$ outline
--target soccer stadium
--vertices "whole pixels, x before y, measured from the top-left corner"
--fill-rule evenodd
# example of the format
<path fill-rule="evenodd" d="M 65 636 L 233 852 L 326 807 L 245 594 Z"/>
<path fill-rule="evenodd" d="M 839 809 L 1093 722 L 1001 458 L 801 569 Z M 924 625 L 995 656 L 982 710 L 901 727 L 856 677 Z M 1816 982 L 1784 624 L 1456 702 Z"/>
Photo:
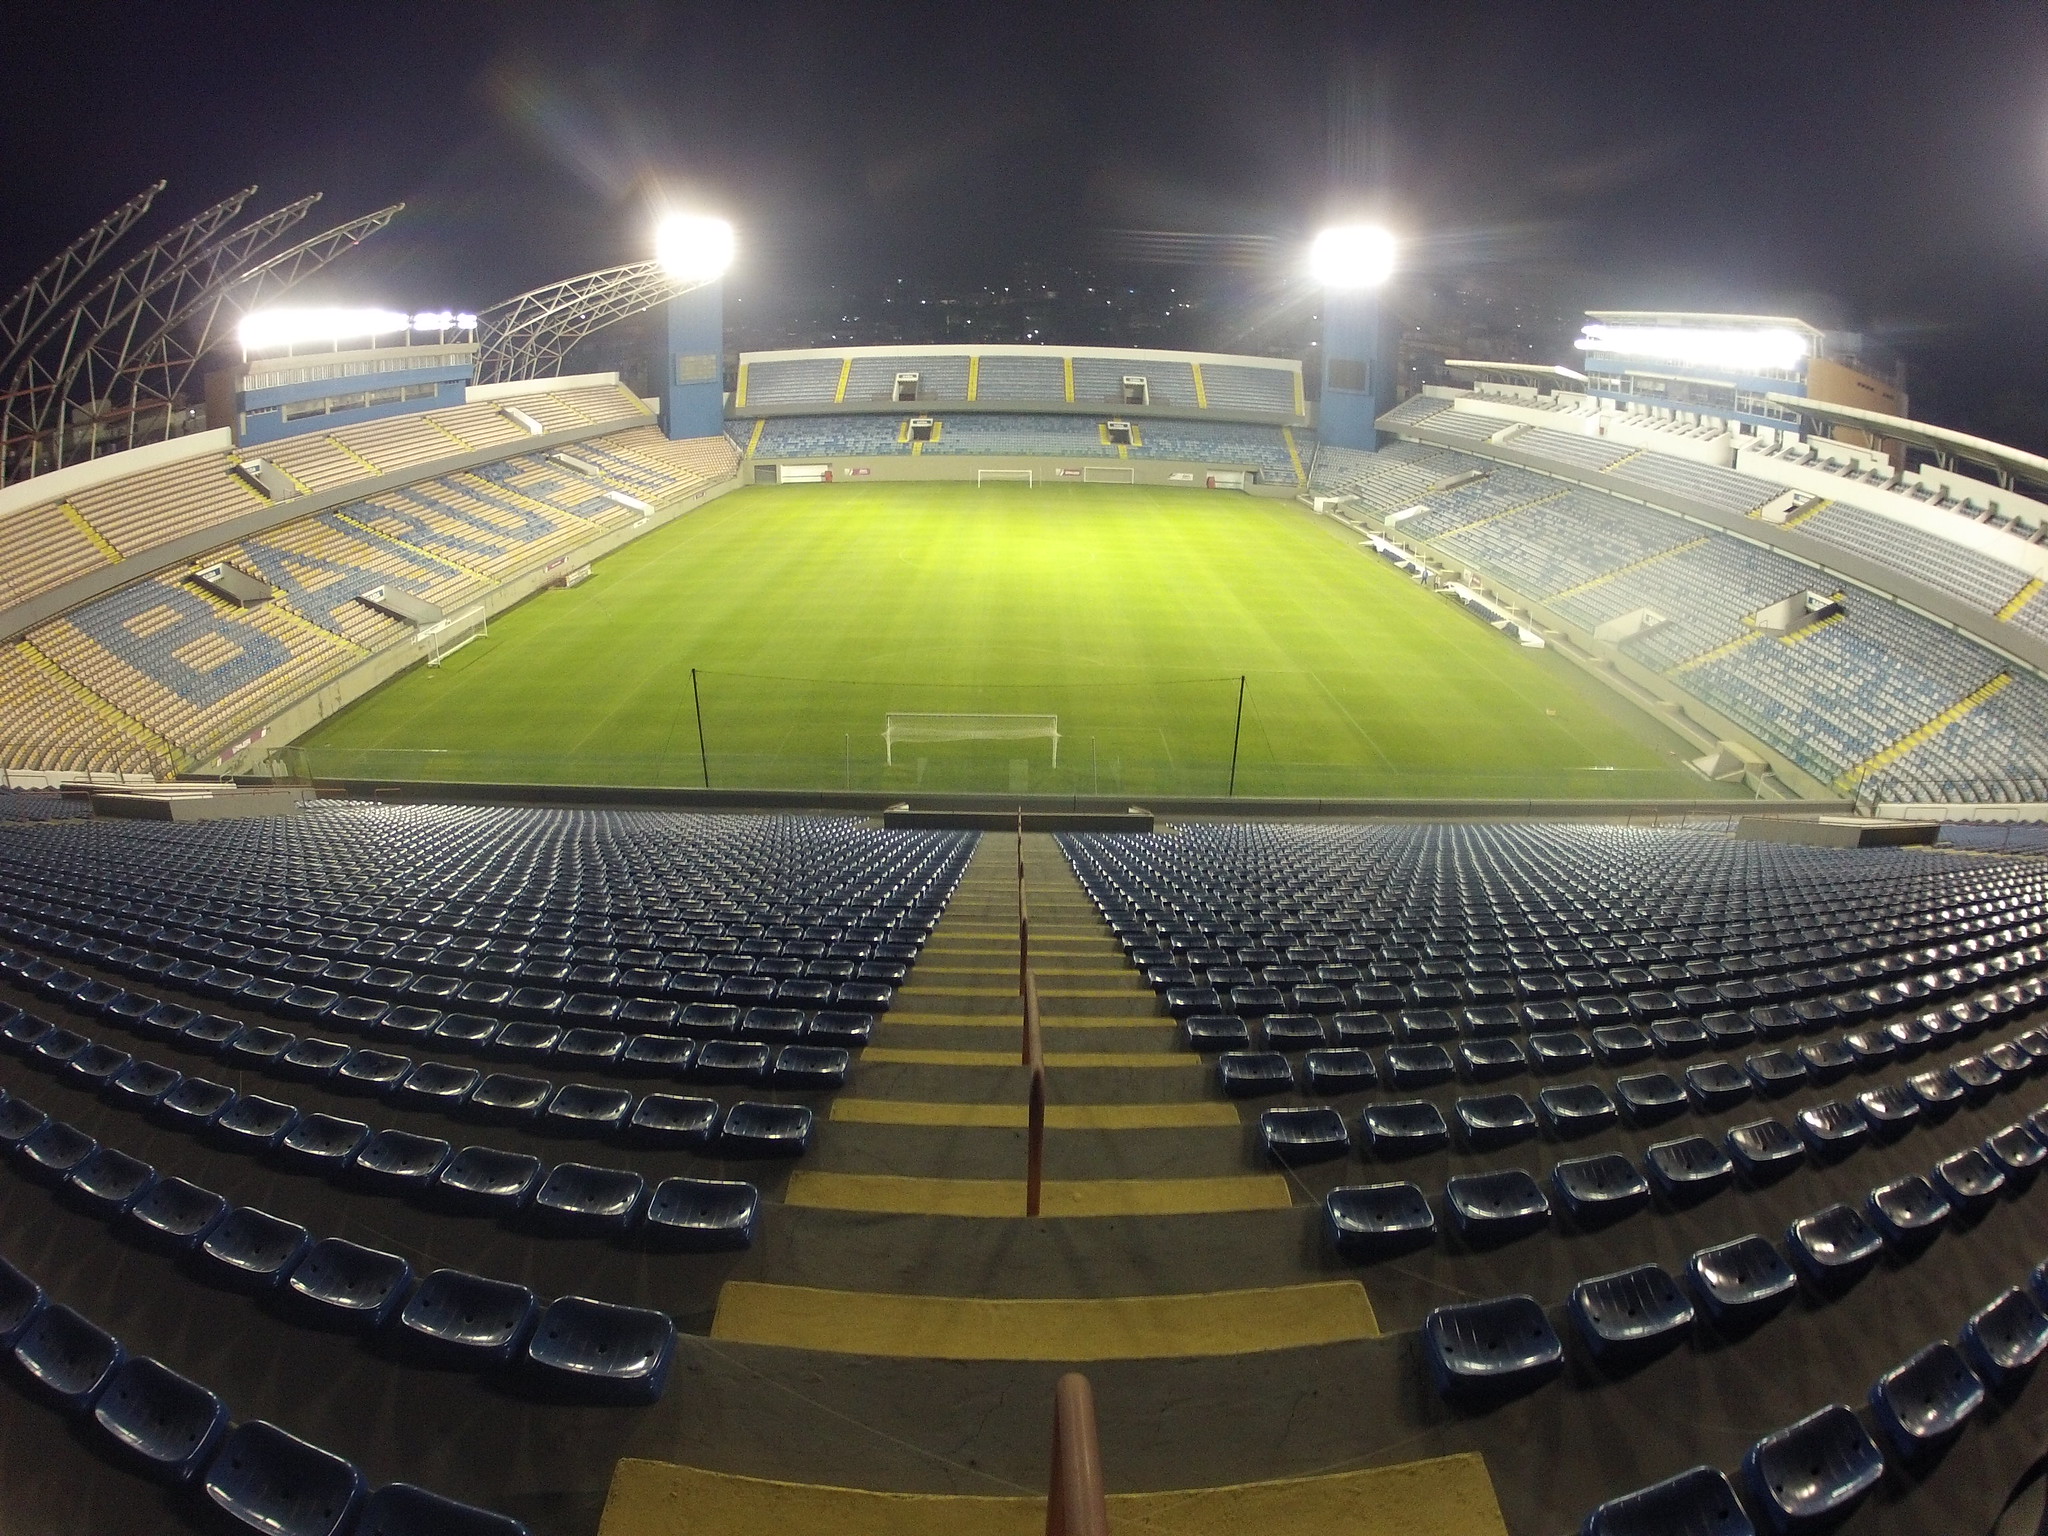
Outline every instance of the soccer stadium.
<path fill-rule="evenodd" d="M 1791 316 L 1600 309 L 1567 359 L 1437 358 L 1457 383 L 1401 392 L 1380 293 L 1402 252 L 1377 226 L 1335 225 L 1300 254 L 1322 304 L 1314 358 L 1037 342 L 731 349 L 723 283 L 748 234 L 700 210 L 663 221 L 645 256 L 468 311 L 320 307 L 291 291 L 392 222 L 396 207 L 304 237 L 310 199 L 250 220 L 242 193 L 151 241 L 152 187 L 54 257 L 0 312 L 5 369 L 0 682 L 0 1529 L 105 1536 L 192 1530 L 303 1536 L 768 1536 L 776 1531 L 1481 1536 L 2034 1531 L 2041 1503 L 2048 1343 L 2048 1006 L 2048 458 L 1926 422 L 1845 336 Z M 654 395 L 572 362 L 580 342 L 637 316 L 657 346 Z"/>

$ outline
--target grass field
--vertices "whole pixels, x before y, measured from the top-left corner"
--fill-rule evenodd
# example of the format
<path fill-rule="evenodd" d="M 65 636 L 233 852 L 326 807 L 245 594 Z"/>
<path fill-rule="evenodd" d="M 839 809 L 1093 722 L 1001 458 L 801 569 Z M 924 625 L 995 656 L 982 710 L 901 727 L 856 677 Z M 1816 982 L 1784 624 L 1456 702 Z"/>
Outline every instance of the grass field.
<path fill-rule="evenodd" d="M 948 484 L 744 488 L 611 555 L 580 588 L 549 591 L 502 617 L 439 668 L 417 668 L 339 714 L 304 741 L 310 770 L 325 775 L 693 785 L 773 787 L 1220 794 L 1229 786 L 1234 741 L 1239 795 L 1694 797 L 1715 791 L 1682 766 L 1683 742 L 1557 655 L 1520 648 L 1444 597 L 1421 590 L 1339 528 L 1293 505 L 1222 493 L 1074 485 L 976 487 Z M 1061 735 L 1057 768 L 1048 739 L 898 745 L 896 767 L 884 765 L 883 725 L 889 711 L 1057 713 Z"/>

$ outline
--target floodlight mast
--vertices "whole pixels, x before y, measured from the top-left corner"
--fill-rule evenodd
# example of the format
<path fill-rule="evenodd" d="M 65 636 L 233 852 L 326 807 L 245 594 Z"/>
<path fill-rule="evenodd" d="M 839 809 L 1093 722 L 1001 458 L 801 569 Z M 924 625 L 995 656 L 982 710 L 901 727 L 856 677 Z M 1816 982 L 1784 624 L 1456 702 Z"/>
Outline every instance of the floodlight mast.
<path fill-rule="evenodd" d="M 1381 317 L 1380 292 L 1395 271 L 1397 246 L 1391 232 L 1374 224 L 1345 224 L 1323 230 L 1310 245 L 1307 265 L 1312 278 L 1323 289 L 1323 381 L 1317 427 L 1322 443 L 1367 451 L 1378 447 L 1377 418 L 1392 406 L 1393 366 Z"/>
<path fill-rule="evenodd" d="M 735 255 L 735 231 L 728 221 L 708 215 L 672 212 L 660 219 L 655 232 L 656 261 L 665 273 L 679 285 L 716 281 L 730 268 Z"/>
<path fill-rule="evenodd" d="M 722 278 L 733 262 L 736 244 L 733 226 L 723 219 L 701 214 L 669 213 L 659 222 L 655 234 L 657 265 L 677 286 L 667 303 L 657 375 L 662 431 L 672 440 L 714 436 L 724 430 L 725 419 Z"/>

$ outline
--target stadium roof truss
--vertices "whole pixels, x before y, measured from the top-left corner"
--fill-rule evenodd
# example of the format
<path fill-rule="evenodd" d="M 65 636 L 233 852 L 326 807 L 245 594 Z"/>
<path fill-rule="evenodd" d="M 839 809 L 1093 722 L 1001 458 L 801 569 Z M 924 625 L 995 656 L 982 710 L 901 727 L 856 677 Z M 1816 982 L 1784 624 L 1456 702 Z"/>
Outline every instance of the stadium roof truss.
<path fill-rule="evenodd" d="M 1582 386 L 1591 382 L 1589 376 L 1564 366 L 1507 361 L 1503 362 L 1472 360 L 1445 359 L 1445 368 L 1538 385 Z"/>
<path fill-rule="evenodd" d="M 4 374 L 13 366 L 24 343 L 45 325 L 58 306 L 96 266 L 100 259 L 147 211 L 167 183 L 160 180 L 127 201 L 57 255 L 0 306 L 0 374 Z"/>
<path fill-rule="evenodd" d="M 559 373 L 569 351 L 581 340 L 603 328 L 643 312 L 697 285 L 676 283 L 654 260 L 595 271 L 519 294 L 479 312 L 478 382 L 487 384 L 524 380 Z"/>
<path fill-rule="evenodd" d="M 146 208 L 158 189 L 152 187 L 97 226 L 27 284 L 0 321 L 18 331 L 4 395 L 0 395 L 0 477 L 16 479 L 169 435 L 181 395 L 205 355 L 223 338 L 222 321 L 279 295 L 388 224 L 404 205 L 392 205 L 276 251 L 272 250 L 321 200 L 317 192 L 231 229 L 255 188 L 241 190 L 188 220 L 129 259 L 70 308 L 49 319 L 56 305 Z"/>
<path fill-rule="evenodd" d="M 1958 458 L 1991 470 L 2001 488 L 2013 489 L 2016 480 L 2037 487 L 2048 487 L 2048 458 L 1946 428 L 1856 407 L 1817 401 L 1807 397 L 1773 393 L 1765 397 L 1772 403 L 1824 425 L 1849 427 L 1908 444 L 1933 454 L 1943 469 Z"/>

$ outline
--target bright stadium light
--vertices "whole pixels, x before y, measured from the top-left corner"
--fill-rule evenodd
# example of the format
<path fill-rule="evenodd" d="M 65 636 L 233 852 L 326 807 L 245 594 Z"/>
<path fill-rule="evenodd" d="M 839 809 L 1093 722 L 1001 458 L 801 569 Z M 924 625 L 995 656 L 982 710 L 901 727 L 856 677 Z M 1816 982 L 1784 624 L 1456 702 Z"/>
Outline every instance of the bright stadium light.
<path fill-rule="evenodd" d="M 735 255 L 735 234 L 731 223 L 712 216 L 679 213 L 665 216 L 656 227 L 656 260 L 669 277 L 680 283 L 706 283 L 721 277 L 731 265 Z"/>
<path fill-rule="evenodd" d="M 1309 268 L 1316 282 L 1326 289 L 1364 289 L 1378 287 L 1387 281 L 1394 270 L 1396 246 L 1392 234 L 1380 226 L 1359 224 L 1333 227 L 1318 234 L 1309 249 Z"/>
<path fill-rule="evenodd" d="M 452 330 L 474 330 L 478 322 L 473 314 L 443 310 L 416 313 L 410 319 L 410 329 L 417 332 L 444 332 Z"/>
<path fill-rule="evenodd" d="M 1574 344 L 1579 350 L 1628 356 L 1742 372 L 1795 370 L 1810 354 L 1810 340 L 1799 332 L 1778 327 L 1756 329 L 1614 325 L 1589 321 Z"/>
<path fill-rule="evenodd" d="M 412 318 L 404 313 L 372 308 L 289 308 L 252 311 L 241 319 L 237 328 L 238 339 L 245 352 L 316 342 L 368 339 L 412 328 Z"/>

